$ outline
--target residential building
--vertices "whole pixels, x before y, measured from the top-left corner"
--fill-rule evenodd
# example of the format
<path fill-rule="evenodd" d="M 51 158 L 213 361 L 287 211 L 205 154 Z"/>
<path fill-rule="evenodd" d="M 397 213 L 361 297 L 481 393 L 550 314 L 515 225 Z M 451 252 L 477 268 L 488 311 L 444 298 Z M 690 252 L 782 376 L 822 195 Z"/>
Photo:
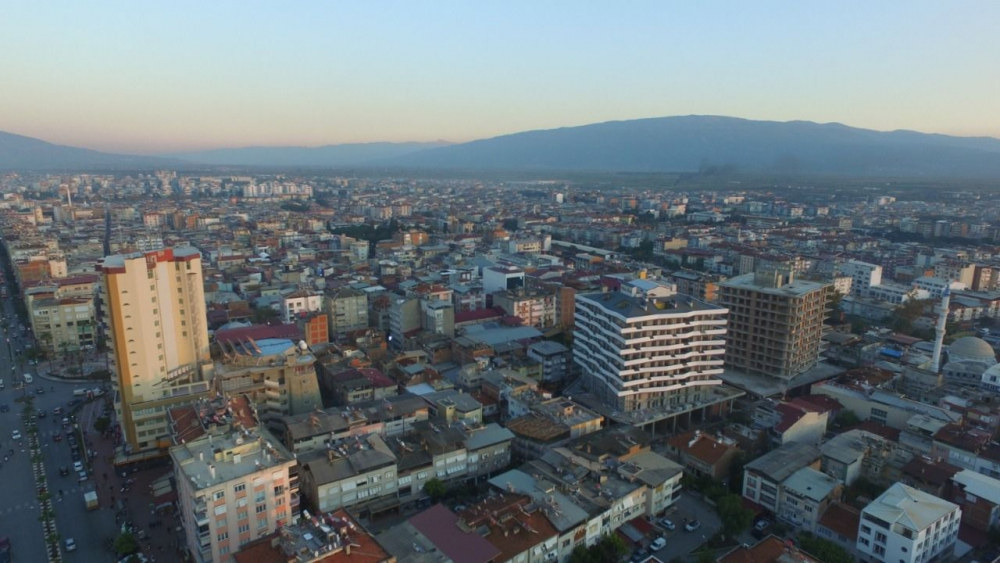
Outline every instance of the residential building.
<path fill-rule="evenodd" d="M 224 360 L 215 363 L 216 388 L 227 395 L 247 395 L 254 403 L 261 421 L 271 428 L 277 428 L 279 419 L 284 416 L 307 413 L 323 406 L 315 366 L 316 359 L 306 346 L 296 346 L 290 339 L 267 338 L 244 342 L 232 341 L 220 342 Z"/>
<path fill-rule="evenodd" d="M 937 497 L 899 483 L 896 483 L 862 510 L 856 546 L 860 561 L 873 562 L 894 562 L 913 563 L 937 560 L 947 560 L 953 551 L 958 532 L 961 510 L 957 505 Z"/>
<path fill-rule="evenodd" d="M 727 481 L 734 463 L 741 452 L 735 441 L 724 436 L 717 436 L 695 430 L 670 437 L 667 442 L 667 450 L 669 454 L 683 465 L 687 472 L 697 477 L 707 476 L 720 481 Z"/>
<path fill-rule="evenodd" d="M 234 556 L 234 563 L 288 563 L 292 561 L 299 563 L 395 563 L 396 559 L 345 510 L 338 510 L 331 513 L 314 515 L 314 519 L 287 524 L 273 534 L 253 541 L 243 546 Z"/>
<path fill-rule="evenodd" d="M 167 412 L 171 406 L 190 402 L 206 395 L 212 378 L 212 365 L 209 350 L 200 252 L 190 247 L 180 247 L 144 254 L 113 255 L 105 258 L 102 265 L 104 299 L 111 352 L 116 415 L 122 430 L 127 453 L 170 447 Z"/>
<path fill-rule="evenodd" d="M 306 317 L 311 313 L 323 312 L 323 295 L 304 290 L 297 290 L 283 296 L 280 302 L 280 313 L 284 322 L 289 323 L 294 322 L 301 317 Z"/>
<path fill-rule="evenodd" d="M 687 297 L 668 294 L 656 283 L 637 280 L 622 286 L 622 291 L 578 295 L 575 323 L 574 359 L 582 371 L 588 388 L 606 404 L 619 411 L 674 409 L 708 401 L 712 387 L 722 384 L 716 376 L 722 373 L 722 357 L 725 351 L 726 309 Z"/>
<path fill-rule="evenodd" d="M 539 341 L 529 345 L 526 353 L 527 357 L 539 362 L 542 367 L 542 382 L 557 383 L 565 381 L 568 376 L 571 362 L 571 352 L 569 348 L 555 341 Z"/>
<path fill-rule="evenodd" d="M 484 268 L 482 273 L 483 283 L 483 291 L 487 294 L 492 294 L 496 292 L 514 290 L 525 286 L 525 274 L 524 270 L 515 266 L 501 266 L 503 265 Z"/>
<path fill-rule="evenodd" d="M 235 427 L 219 435 L 209 434 L 170 449 L 175 474 L 179 516 L 189 552 L 197 563 L 225 563 L 233 560 L 233 554 L 251 541 L 271 534 L 298 516 L 299 508 L 296 459 L 264 428 L 245 428 Z"/>
<path fill-rule="evenodd" d="M 1000 523 L 1000 480 L 967 469 L 958 472 L 951 477 L 952 487 L 952 494 L 950 498 L 961 507 L 963 523 L 978 531 L 988 533 Z"/>
<path fill-rule="evenodd" d="M 524 325 L 531 326 L 541 329 L 547 329 L 556 326 L 557 311 L 555 294 L 541 291 L 526 291 L 524 288 L 493 293 L 493 305 L 502 308 L 507 315 L 518 317 Z"/>
<path fill-rule="evenodd" d="M 345 287 L 328 293 L 325 297 L 325 305 L 329 326 L 330 335 L 339 335 L 346 332 L 369 327 L 368 297 L 359 291 Z"/>
<path fill-rule="evenodd" d="M 32 331 L 40 346 L 49 353 L 62 354 L 92 349 L 96 344 L 96 331 L 94 297 L 52 297 L 30 298 L 29 305 L 29 312 Z"/>
<path fill-rule="evenodd" d="M 840 273 L 851 278 L 851 293 L 861 296 L 866 296 L 871 287 L 881 285 L 883 271 L 881 266 L 860 261 L 854 260 L 850 260 L 839 266 Z"/>
<path fill-rule="evenodd" d="M 843 483 L 839 480 L 808 466 L 800 469 L 791 475 L 780 484 L 780 492 L 778 518 L 804 531 L 814 532 L 821 516 L 832 503 L 840 499 Z"/>
<path fill-rule="evenodd" d="M 813 445 L 800 442 L 789 442 L 747 464 L 744 469 L 743 497 L 752 502 L 775 514 L 780 513 L 780 486 L 789 477 L 804 466 L 819 470 L 822 452 Z"/>
<path fill-rule="evenodd" d="M 726 365 L 747 373 L 789 379 L 813 367 L 818 362 L 828 300 L 833 287 L 828 284 L 794 279 L 794 273 L 773 271 L 737 276 L 719 284 L 719 305 L 729 310 L 725 355 Z"/>
<path fill-rule="evenodd" d="M 764 400 L 753 412 L 753 423 L 754 427 L 767 430 L 774 446 L 790 442 L 801 442 L 818 445 L 826 432 L 829 421 L 829 414 L 800 400 L 778 402 L 773 400 Z"/>

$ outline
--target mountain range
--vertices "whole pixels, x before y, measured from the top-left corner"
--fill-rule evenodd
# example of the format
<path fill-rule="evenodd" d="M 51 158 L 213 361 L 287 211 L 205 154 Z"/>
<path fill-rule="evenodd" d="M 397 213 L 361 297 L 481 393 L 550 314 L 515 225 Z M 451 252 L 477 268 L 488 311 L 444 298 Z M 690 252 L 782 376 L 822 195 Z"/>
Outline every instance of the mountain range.
<path fill-rule="evenodd" d="M 51 144 L 36 139 L 0 132 L 0 169 L 77 170 L 171 167 L 180 169 L 213 166 L 338 168 L 342 167 L 506 169 L 511 170 L 633 172 L 694 172 L 713 170 L 747 173 L 808 174 L 846 176 L 879 176 L 1000 178 L 1000 139 L 985 137 L 960 137 L 901 130 L 885 132 L 856 128 L 836 123 L 758 121 L 719 116 L 680 116 L 608 122 L 581 126 L 523 132 L 463 143 L 376 143 L 331 145 L 319 147 L 249 147 L 169 154 L 158 157 L 120 155 Z"/>

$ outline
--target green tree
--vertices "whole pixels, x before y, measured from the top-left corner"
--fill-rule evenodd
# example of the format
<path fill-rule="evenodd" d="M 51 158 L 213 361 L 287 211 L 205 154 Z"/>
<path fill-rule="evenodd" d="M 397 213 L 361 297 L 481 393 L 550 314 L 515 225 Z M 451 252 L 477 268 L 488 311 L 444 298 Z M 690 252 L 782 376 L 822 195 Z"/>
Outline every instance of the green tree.
<path fill-rule="evenodd" d="M 860 418 L 851 410 L 845 409 L 838 414 L 834 421 L 834 426 L 837 428 L 849 428 L 857 425 L 861 423 Z"/>
<path fill-rule="evenodd" d="M 716 502 L 716 509 L 723 526 L 723 533 L 727 536 L 736 536 L 749 528 L 752 523 L 753 517 L 753 512 L 743 506 L 741 497 L 731 493 L 728 493 Z"/>
<path fill-rule="evenodd" d="M 94 425 L 95 430 L 102 433 L 107 430 L 110 425 L 110 419 L 105 416 L 101 416 L 95 420 Z"/>
<path fill-rule="evenodd" d="M 851 555 L 842 547 L 834 543 L 824 539 L 816 537 L 808 533 L 803 533 L 798 536 L 799 543 L 803 550 L 825 563 L 850 563 L 854 561 Z"/>
<path fill-rule="evenodd" d="M 129 533 L 123 533 L 116 538 L 113 546 L 116 553 L 120 556 L 131 554 L 136 552 L 140 549 L 140 545 L 133 535 Z"/>
<path fill-rule="evenodd" d="M 424 484 L 424 489 L 433 501 L 438 501 L 445 496 L 447 492 L 447 488 L 443 482 L 436 478 L 432 478 Z"/>

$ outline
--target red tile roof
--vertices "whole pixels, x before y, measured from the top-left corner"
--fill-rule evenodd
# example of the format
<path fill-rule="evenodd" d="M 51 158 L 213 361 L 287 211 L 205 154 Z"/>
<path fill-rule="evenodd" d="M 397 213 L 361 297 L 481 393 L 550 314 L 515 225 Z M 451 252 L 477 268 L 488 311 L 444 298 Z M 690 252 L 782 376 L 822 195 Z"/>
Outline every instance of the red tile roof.
<path fill-rule="evenodd" d="M 246 327 L 227 329 L 216 331 L 215 336 L 216 340 L 220 342 L 238 342 L 250 338 L 254 340 L 259 340 L 267 338 L 284 338 L 294 340 L 298 340 L 302 338 L 302 333 L 297 325 L 290 323 L 289 324 L 267 325 L 253 325 Z"/>

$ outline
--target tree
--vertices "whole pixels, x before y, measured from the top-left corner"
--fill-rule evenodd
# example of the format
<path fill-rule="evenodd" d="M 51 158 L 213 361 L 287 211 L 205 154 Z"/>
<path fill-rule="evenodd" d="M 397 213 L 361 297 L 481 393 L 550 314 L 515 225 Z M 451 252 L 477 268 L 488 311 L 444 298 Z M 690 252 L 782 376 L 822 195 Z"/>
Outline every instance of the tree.
<path fill-rule="evenodd" d="M 803 533 L 798 536 L 799 543 L 804 551 L 814 556 L 825 563 L 851 563 L 853 560 L 852 556 L 842 547 L 834 543 L 824 539 L 816 537 L 809 533 Z"/>
<path fill-rule="evenodd" d="M 860 418 L 851 410 L 845 409 L 838 414 L 834 421 L 834 426 L 841 429 L 855 426 L 861 423 Z"/>
<path fill-rule="evenodd" d="M 570 563 L 598 563 L 615 562 L 619 561 L 628 553 L 629 549 L 621 538 L 616 534 L 610 534 L 602 537 L 600 541 L 589 549 L 581 545 L 576 547 L 571 554 Z"/>
<path fill-rule="evenodd" d="M 436 478 L 433 478 L 425 483 L 424 488 L 425 492 L 429 495 L 432 500 L 436 502 L 443 498 L 447 492 L 447 488 L 443 482 Z"/>
<path fill-rule="evenodd" d="M 717 501 L 716 509 L 723 526 L 723 533 L 727 536 L 736 536 L 749 528 L 753 520 L 753 512 L 743 506 L 741 497 L 731 493 L 728 493 Z"/>
<path fill-rule="evenodd" d="M 113 546 L 116 553 L 120 556 L 128 555 L 136 552 L 140 549 L 140 545 L 133 535 L 129 533 L 123 533 L 116 538 Z"/>
<path fill-rule="evenodd" d="M 102 433 L 105 432 L 110 425 L 110 420 L 107 416 L 102 416 L 97 418 L 94 424 L 94 427 L 97 431 Z"/>

